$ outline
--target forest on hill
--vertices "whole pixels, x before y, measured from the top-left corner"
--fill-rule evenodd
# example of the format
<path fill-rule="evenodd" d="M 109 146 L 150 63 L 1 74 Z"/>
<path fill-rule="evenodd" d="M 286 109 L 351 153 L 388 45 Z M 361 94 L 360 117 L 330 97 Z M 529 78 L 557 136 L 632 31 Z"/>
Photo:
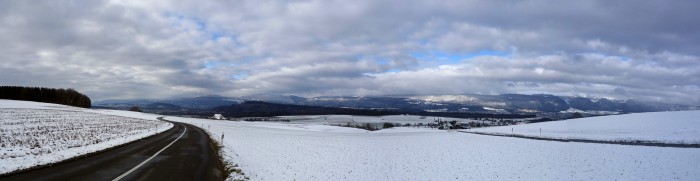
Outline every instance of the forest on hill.
<path fill-rule="evenodd" d="M 87 108 L 91 108 L 91 101 L 89 97 L 72 89 L 36 87 L 7 86 L 6 86 L 0 86 L 0 99 L 22 100 L 40 102 L 60 104 L 64 105 Z"/>

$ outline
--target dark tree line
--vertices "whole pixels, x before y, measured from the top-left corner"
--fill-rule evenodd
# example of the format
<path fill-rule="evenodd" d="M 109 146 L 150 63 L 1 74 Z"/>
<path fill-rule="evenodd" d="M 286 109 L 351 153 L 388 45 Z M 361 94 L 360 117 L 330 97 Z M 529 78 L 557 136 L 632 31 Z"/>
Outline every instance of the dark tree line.
<path fill-rule="evenodd" d="M 4 86 L 0 86 L 0 99 L 22 100 L 40 102 L 60 104 L 78 107 L 89 108 L 91 107 L 91 102 L 90 98 L 85 95 L 78 92 L 72 89 L 58 89 L 54 88 L 34 87 L 5 86 Z"/>
<path fill-rule="evenodd" d="M 333 107 L 311 106 L 293 105 L 272 103 L 257 101 L 247 101 L 241 104 L 236 104 L 229 106 L 223 106 L 212 109 L 213 111 L 222 113 L 228 117 L 268 117 L 288 115 L 327 115 L 332 114 L 355 115 L 373 116 L 392 115 L 399 114 L 394 112 L 379 110 L 362 109 L 340 108 Z"/>

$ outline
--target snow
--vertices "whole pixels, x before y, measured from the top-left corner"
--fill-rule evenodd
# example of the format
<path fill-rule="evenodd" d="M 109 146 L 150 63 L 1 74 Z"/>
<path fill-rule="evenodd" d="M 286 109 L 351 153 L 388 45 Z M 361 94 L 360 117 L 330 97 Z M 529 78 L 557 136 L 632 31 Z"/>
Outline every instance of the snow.
<path fill-rule="evenodd" d="M 90 110 L 85 110 L 83 111 L 102 114 L 118 116 L 133 118 L 149 120 L 157 120 L 158 117 L 164 117 L 161 115 L 138 112 L 129 111 L 117 110 L 97 109 L 88 109 Z"/>
<path fill-rule="evenodd" d="M 171 128 L 173 124 L 156 120 L 157 115 L 139 113 L 123 111 L 101 110 L 95 110 L 52 104 L 24 101 L 0 100 L 0 174 L 9 173 L 15 171 L 58 162 L 91 153 L 103 150 L 162 132 Z"/>
<path fill-rule="evenodd" d="M 39 109 L 81 109 L 79 108 L 63 105 L 38 102 L 24 101 L 12 100 L 8 100 L 0 99 L 0 109 L 9 108 L 18 108 Z"/>
<path fill-rule="evenodd" d="M 173 117 L 165 117 L 169 120 L 188 123 L 205 128 L 214 139 L 224 144 L 223 152 L 227 161 L 238 165 L 246 177 L 252 180 L 699 180 L 700 176 L 697 165 L 700 161 L 700 149 L 637 146 L 546 141 L 471 134 L 453 131 L 413 128 L 394 128 L 377 131 L 354 130 L 354 128 L 333 128 L 317 122 L 303 123 L 282 123 L 223 121 Z M 236 178 L 244 177 L 237 174 Z M 222 142 L 221 135 L 225 136 Z"/>
<path fill-rule="evenodd" d="M 563 113 L 584 113 L 586 112 L 575 108 L 570 108 L 565 111 L 560 111 Z"/>
<path fill-rule="evenodd" d="M 435 123 L 435 120 L 439 119 L 445 121 L 457 120 L 460 123 L 466 123 L 475 121 L 476 120 L 458 118 L 438 117 L 421 116 L 413 115 L 398 115 L 376 116 L 363 116 L 341 115 L 307 115 L 305 116 L 278 116 L 278 118 L 290 120 L 291 123 L 310 124 L 333 124 L 356 123 L 383 123 L 387 122 L 392 123 L 398 123 L 402 124 L 411 123 L 409 124 L 422 123 L 426 124 L 429 123 Z"/>
<path fill-rule="evenodd" d="M 508 113 L 508 111 L 504 109 L 495 108 L 489 107 L 481 107 L 485 110 L 497 112 L 502 113 Z"/>
<path fill-rule="evenodd" d="M 425 101 L 430 102 L 475 102 L 479 99 L 471 96 L 463 95 L 436 95 L 434 96 L 416 96 L 410 97 L 412 99 L 416 99 Z"/>
<path fill-rule="evenodd" d="M 467 132 L 474 132 L 500 134 L 512 134 L 548 138 L 577 139 L 581 139 L 611 141 L 638 141 L 664 143 L 696 144 L 700 143 L 700 111 L 681 111 L 677 112 L 664 112 L 642 113 L 593 117 L 538 123 L 508 126 L 471 129 Z"/>
<path fill-rule="evenodd" d="M 245 175 L 235 175 L 231 179 L 248 177 L 252 180 L 700 180 L 700 173 L 696 164 L 700 162 L 700 149 L 547 141 L 471 134 L 454 131 L 401 127 L 373 131 L 325 125 L 351 121 L 372 123 L 393 122 L 404 123 L 433 122 L 434 118 L 417 116 L 385 116 L 381 117 L 332 115 L 328 116 L 284 116 L 292 121 L 288 123 L 266 122 L 245 122 L 172 117 L 166 119 L 195 125 L 207 130 L 211 137 L 224 145 L 222 151 L 227 162 L 234 163 Z M 106 148 L 152 134 L 149 125 L 157 125 L 159 132 L 173 125 L 154 120 L 158 115 L 121 111 L 83 109 L 49 104 L 0 100 L 0 131 L 3 135 L 14 132 L 30 134 L 2 138 L 4 144 L 6 139 L 37 140 L 43 144 L 41 148 L 0 147 L 0 173 L 61 160 L 78 155 Z M 697 143 L 700 138 L 700 111 L 686 111 L 619 115 L 523 125 L 472 129 L 468 131 L 510 134 L 512 128 L 516 134 L 564 138 L 580 138 L 604 140 L 641 140 L 671 142 Z M 68 139 L 51 144 L 44 144 L 49 136 L 31 136 L 44 128 L 70 126 L 89 129 L 77 132 L 79 141 Z M 103 126 L 134 128 L 130 131 L 116 131 Z M 90 144 L 93 137 L 104 140 L 97 144 Z M 54 133 L 74 134 L 63 129 Z M 117 124 L 124 121 L 132 122 L 129 126 Z M 3 156 L 16 154 L 15 159 Z M 71 144 L 80 146 L 68 148 Z M 47 147 L 52 153 L 45 152 Z"/>
<path fill-rule="evenodd" d="M 573 108 L 570 108 L 565 111 L 560 111 L 560 113 L 582 113 L 594 115 L 611 115 L 620 114 L 620 112 L 614 111 L 595 111 L 591 110 L 585 111 Z"/>

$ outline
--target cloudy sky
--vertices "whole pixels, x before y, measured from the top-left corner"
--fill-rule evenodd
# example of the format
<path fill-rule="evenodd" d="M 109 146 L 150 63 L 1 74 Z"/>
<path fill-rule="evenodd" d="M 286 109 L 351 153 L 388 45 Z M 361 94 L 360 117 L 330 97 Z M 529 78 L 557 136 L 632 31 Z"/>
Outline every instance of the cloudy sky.
<path fill-rule="evenodd" d="M 648 100 L 700 105 L 700 12 L 700 1 L 631 0 L 605 1 L 512 0 L 508 1 L 476 0 L 444 1 L 440 0 L 266 1 L 170 1 L 115 0 L 109 1 L 0 1 L 0 85 L 10 85 L 73 88 L 97 100 L 110 99 L 186 97 L 214 94 L 228 96 L 241 96 L 263 94 L 312 96 L 331 95 L 360 95 L 455 94 L 501 94 L 505 93 L 544 94 Z"/>

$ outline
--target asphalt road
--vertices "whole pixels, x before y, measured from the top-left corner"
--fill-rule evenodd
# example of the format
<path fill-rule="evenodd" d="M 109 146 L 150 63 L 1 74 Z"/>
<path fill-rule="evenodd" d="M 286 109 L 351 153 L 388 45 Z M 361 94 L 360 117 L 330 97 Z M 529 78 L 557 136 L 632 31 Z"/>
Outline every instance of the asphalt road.
<path fill-rule="evenodd" d="M 174 128 L 157 135 L 122 146 L 86 157 L 31 171 L 0 178 L 0 180 L 34 181 L 45 180 L 112 180 L 128 172 L 138 165 L 143 163 L 141 166 L 124 176 L 120 180 L 210 180 L 223 180 L 220 164 L 211 141 L 203 130 L 191 125 L 182 123 L 174 123 Z M 147 162 L 142 163 L 161 150 L 159 154 Z M 163 148 L 172 143 L 168 148 Z"/>

